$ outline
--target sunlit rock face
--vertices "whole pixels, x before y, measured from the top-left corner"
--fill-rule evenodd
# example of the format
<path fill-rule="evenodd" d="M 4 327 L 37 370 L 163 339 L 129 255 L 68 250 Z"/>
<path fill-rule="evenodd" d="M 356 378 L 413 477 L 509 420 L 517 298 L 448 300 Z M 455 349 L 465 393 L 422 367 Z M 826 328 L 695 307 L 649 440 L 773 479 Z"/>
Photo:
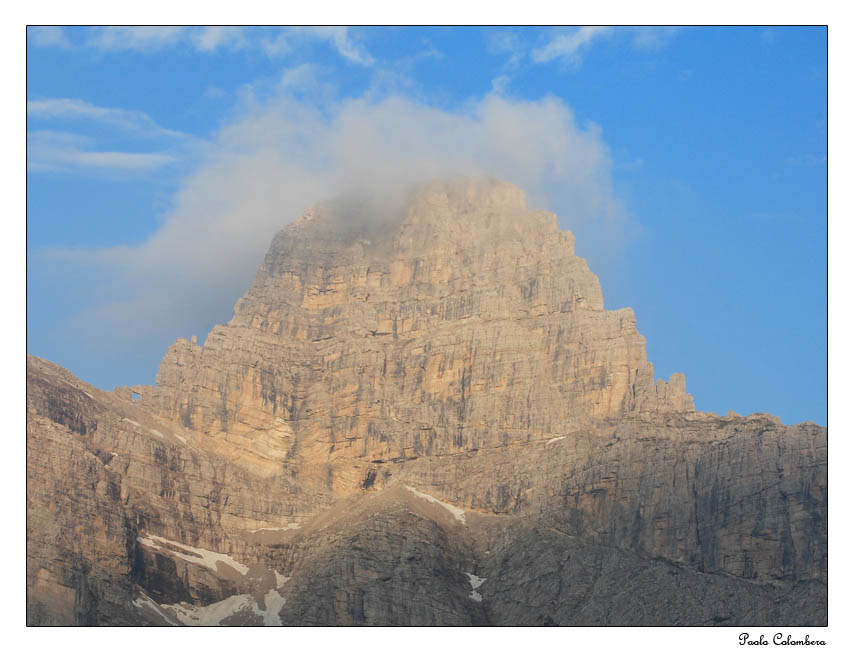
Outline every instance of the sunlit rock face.
<path fill-rule="evenodd" d="M 178 340 L 163 360 L 151 398 L 159 414 L 193 429 L 224 438 L 275 466 L 288 457 L 320 459 L 335 471 L 334 489 L 357 488 L 346 475 L 352 460 L 441 455 L 547 438 L 568 431 L 586 420 L 643 412 L 694 411 L 681 376 L 656 386 L 632 310 L 605 311 L 599 283 L 583 259 L 575 257 L 573 235 L 558 229 L 554 213 L 527 210 L 523 192 L 503 182 L 437 183 L 418 190 L 398 213 L 369 218 L 343 203 L 319 205 L 276 236 L 249 292 L 238 302 L 232 322 L 213 329 L 204 346 Z"/>
<path fill-rule="evenodd" d="M 528 210 L 522 190 L 501 181 L 456 181 L 425 184 L 388 203 L 355 196 L 316 206 L 278 234 L 230 323 L 214 328 L 203 345 L 180 339 L 164 355 L 155 386 L 100 392 L 50 363 L 28 357 L 28 619 L 35 624 L 599 624 L 820 624 L 826 622 L 826 429 L 808 423 L 789 428 L 767 415 L 721 417 L 696 411 L 681 374 L 656 383 L 632 309 L 605 311 L 598 279 L 574 252 L 573 234 L 559 230 L 554 213 Z"/>

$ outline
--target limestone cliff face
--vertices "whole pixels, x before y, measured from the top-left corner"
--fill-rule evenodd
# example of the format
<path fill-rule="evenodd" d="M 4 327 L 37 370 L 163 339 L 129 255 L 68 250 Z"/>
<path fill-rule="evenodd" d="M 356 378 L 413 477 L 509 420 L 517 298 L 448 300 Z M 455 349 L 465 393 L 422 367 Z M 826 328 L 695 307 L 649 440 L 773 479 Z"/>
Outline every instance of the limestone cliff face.
<path fill-rule="evenodd" d="M 588 418 L 605 418 L 643 411 L 694 411 L 680 374 L 656 386 L 632 310 L 605 311 L 598 280 L 575 254 L 572 234 L 558 230 L 554 213 L 527 211 L 523 192 L 511 185 L 494 182 L 432 184 L 414 193 L 406 210 L 389 218 L 351 222 L 345 205 L 326 204 L 310 211 L 276 236 L 251 289 L 238 303 L 231 323 L 213 329 L 203 347 L 181 339 L 168 351 L 157 377 L 158 389 L 142 395 L 153 402 L 158 413 L 204 434 L 223 438 L 275 466 L 301 459 L 326 460 L 331 481 L 354 458 L 383 459 L 453 453 L 541 439 L 570 430 Z"/>
<path fill-rule="evenodd" d="M 49 362 L 27 358 L 28 521 L 27 552 L 28 622 L 35 624 L 733 624 L 822 624 L 826 622 L 827 538 L 826 429 L 809 423 L 790 427 L 767 415 L 720 417 L 695 411 L 681 374 L 656 382 L 631 310 L 605 311 L 599 284 L 551 213 L 527 211 L 523 192 L 503 182 L 454 182 L 427 185 L 413 192 L 402 210 L 373 213 L 347 199 L 318 206 L 277 234 L 250 290 L 237 304 L 231 323 L 213 329 L 203 346 L 181 339 L 165 354 L 155 385 L 101 392 Z"/>

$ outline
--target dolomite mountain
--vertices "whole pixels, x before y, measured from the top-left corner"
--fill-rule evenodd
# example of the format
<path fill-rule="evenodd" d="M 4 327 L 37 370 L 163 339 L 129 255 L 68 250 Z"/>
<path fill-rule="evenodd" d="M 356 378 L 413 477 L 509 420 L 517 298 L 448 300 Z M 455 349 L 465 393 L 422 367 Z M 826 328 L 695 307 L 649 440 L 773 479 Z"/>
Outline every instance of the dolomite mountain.
<path fill-rule="evenodd" d="M 827 430 L 810 422 L 787 427 L 768 414 L 720 416 L 696 411 L 682 375 L 656 381 L 631 309 L 605 311 L 599 281 L 575 253 L 573 234 L 559 230 L 554 213 L 528 210 L 522 190 L 497 181 L 452 181 L 422 185 L 399 210 L 371 211 L 368 205 L 339 200 L 316 206 L 278 234 L 230 323 L 213 328 L 203 345 L 180 339 L 165 354 L 154 385 L 100 391 L 45 360 L 27 357 L 27 620 L 29 624 L 122 625 L 822 625 L 827 623 Z"/>

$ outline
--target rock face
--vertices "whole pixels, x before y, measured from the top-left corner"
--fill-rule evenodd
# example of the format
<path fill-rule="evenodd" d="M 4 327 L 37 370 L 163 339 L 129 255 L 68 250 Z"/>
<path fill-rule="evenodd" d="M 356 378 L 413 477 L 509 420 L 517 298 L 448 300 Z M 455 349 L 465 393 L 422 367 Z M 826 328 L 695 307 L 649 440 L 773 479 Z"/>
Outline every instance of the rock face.
<path fill-rule="evenodd" d="M 181 339 L 166 352 L 154 386 L 101 392 L 46 361 L 28 357 L 28 621 L 32 624 L 371 624 L 752 625 L 826 623 L 826 429 L 809 423 L 790 427 L 767 415 L 721 417 L 696 411 L 681 374 L 656 382 L 631 310 L 605 311 L 599 284 L 552 213 L 528 211 L 521 190 L 496 181 L 456 181 L 426 185 L 412 192 L 403 209 L 380 212 L 348 199 L 316 206 L 276 236 L 249 292 L 237 303 L 231 323 L 213 328 L 203 346 Z"/>

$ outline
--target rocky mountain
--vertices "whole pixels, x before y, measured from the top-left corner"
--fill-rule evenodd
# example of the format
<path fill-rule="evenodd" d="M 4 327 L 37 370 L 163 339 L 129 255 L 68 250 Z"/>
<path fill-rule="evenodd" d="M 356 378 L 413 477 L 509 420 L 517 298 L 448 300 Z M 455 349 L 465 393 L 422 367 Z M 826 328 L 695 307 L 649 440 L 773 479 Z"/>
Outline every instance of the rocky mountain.
<path fill-rule="evenodd" d="M 766 414 L 721 417 L 696 411 L 682 375 L 656 381 L 631 309 L 605 311 L 599 282 L 551 213 L 528 210 L 521 190 L 497 181 L 452 181 L 427 184 L 411 192 L 400 209 L 382 210 L 351 197 L 316 206 L 278 234 L 230 323 L 213 328 L 204 344 L 180 339 L 165 354 L 155 384 L 102 392 L 47 361 L 27 356 L 27 619 L 32 624 L 244 625 L 823 625 L 827 619 L 827 430 L 811 423 L 789 426 Z"/>

